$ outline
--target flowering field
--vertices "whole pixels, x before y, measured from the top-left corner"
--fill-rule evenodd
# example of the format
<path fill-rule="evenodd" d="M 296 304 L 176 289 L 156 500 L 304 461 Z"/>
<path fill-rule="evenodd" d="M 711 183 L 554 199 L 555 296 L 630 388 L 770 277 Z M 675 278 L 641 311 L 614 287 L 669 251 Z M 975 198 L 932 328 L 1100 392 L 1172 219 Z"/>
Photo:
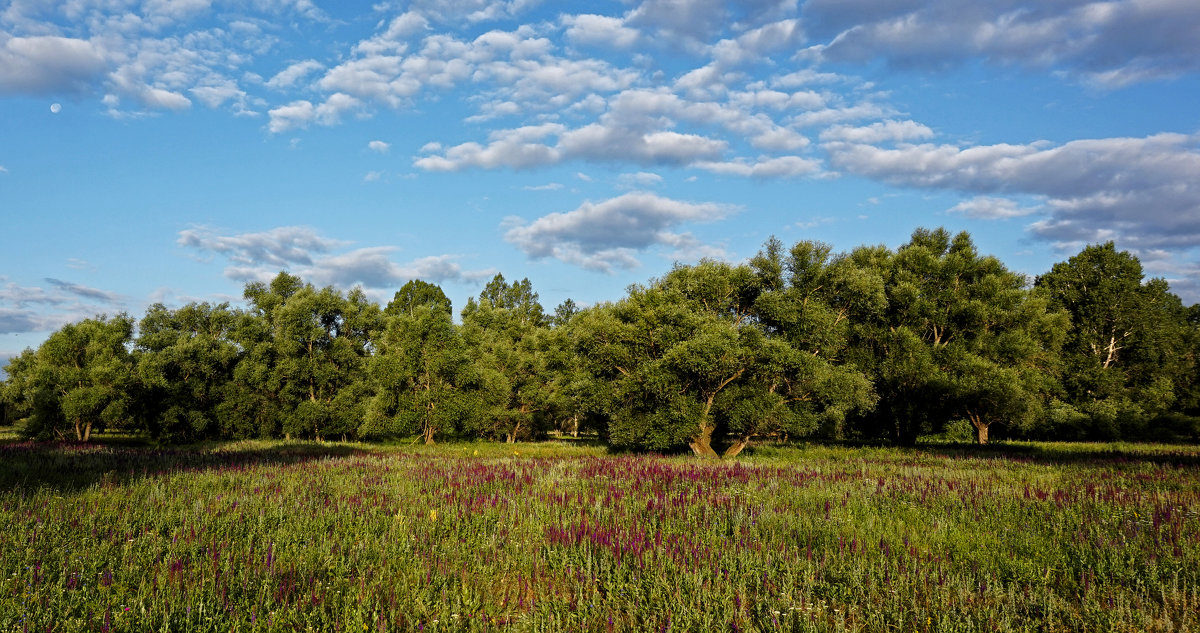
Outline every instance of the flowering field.
<path fill-rule="evenodd" d="M 362 445 L 245 443 L 201 449 L 165 451 L 132 447 L 0 444 L 0 630 L 73 631 L 511 630 L 632 631 L 893 631 L 1200 631 L 1200 448 L 1010 445 L 1003 450 L 799 448 L 762 449 L 734 463 L 663 457 L 607 455 L 601 449 L 552 444 L 382 448 Z"/>

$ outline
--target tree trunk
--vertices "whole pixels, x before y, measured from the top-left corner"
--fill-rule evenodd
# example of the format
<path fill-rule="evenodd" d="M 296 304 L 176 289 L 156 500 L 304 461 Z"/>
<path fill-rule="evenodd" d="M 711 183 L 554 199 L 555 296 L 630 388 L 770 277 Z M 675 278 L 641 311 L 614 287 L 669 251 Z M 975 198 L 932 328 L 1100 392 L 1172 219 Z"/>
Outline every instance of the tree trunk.
<path fill-rule="evenodd" d="M 90 441 L 90 436 L 92 425 L 93 424 L 89 421 L 85 423 L 81 420 L 77 418 L 75 422 L 74 427 L 77 441 L 84 442 Z"/>
<path fill-rule="evenodd" d="M 426 445 L 431 445 L 435 444 L 434 435 L 434 431 L 433 426 L 427 423 L 424 430 L 424 440 Z"/>
<path fill-rule="evenodd" d="M 971 414 L 967 414 L 970 420 L 977 430 L 977 443 L 983 445 L 988 443 L 988 429 L 991 423 L 986 423 L 981 416 Z"/>
<path fill-rule="evenodd" d="M 723 455 L 724 458 L 731 458 L 735 457 L 743 451 L 750 441 L 750 436 L 745 436 L 727 448 Z"/>
<path fill-rule="evenodd" d="M 712 447 L 711 443 L 714 427 L 707 424 L 703 424 L 698 435 L 693 437 L 689 445 L 696 456 L 707 457 L 718 458 L 718 455 Z"/>

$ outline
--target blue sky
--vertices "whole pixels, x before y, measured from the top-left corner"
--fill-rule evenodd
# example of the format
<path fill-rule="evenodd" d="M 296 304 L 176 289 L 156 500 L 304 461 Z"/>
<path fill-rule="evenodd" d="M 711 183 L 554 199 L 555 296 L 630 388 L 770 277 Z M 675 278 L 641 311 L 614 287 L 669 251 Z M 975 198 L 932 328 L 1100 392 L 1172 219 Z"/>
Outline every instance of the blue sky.
<path fill-rule="evenodd" d="M 865 244 L 900 245 L 918 225 L 970 231 L 980 249 L 1033 276 L 1091 243 L 1110 240 L 1140 256 L 1149 275 L 1166 277 L 1189 304 L 1200 298 L 1200 5 L 1193 0 L 1006 0 L 966 3 L 955 0 L 637 0 L 585 3 L 467 0 L 359 3 L 310 0 L 6 0 L 0 11 L 0 360 L 40 341 L 67 321 L 123 310 L 140 317 L 148 304 L 240 300 L 242 285 L 288 270 L 317 285 L 361 286 L 382 304 L 411 277 L 441 284 L 458 308 L 498 271 L 511 279 L 530 278 L 548 310 L 569 296 L 584 305 L 622 297 L 625 287 L 706 256 L 738 261 L 753 255 L 767 238 L 824 240 L 841 251 Z"/>

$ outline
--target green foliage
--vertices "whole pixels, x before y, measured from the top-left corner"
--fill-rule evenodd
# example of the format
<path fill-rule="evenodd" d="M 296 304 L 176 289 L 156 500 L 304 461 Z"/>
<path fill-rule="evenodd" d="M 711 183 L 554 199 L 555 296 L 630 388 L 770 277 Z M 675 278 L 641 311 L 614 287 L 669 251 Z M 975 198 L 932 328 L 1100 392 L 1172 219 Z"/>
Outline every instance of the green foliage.
<path fill-rule="evenodd" d="M 1200 439 L 1200 306 L 1185 308 L 1163 279 L 1143 280 L 1140 261 L 1110 243 L 1088 247 L 1038 279 L 1034 288 L 992 256 L 980 256 L 968 234 L 918 228 L 900 249 L 874 245 L 836 254 L 829 245 L 805 240 L 788 247 L 773 237 L 744 265 L 710 261 L 676 266 L 662 278 L 631 287 L 624 298 L 583 310 L 568 298 L 547 316 L 528 278 L 511 284 L 498 274 L 461 311 L 462 325 L 453 323 L 450 301 L 438 285 L 409 280 L 382 310 L 360 290 L 319 289 L 288 273 L 244 287 L 245 309 L 197 302 L 175 309 L 153 304 L 140 322 L 136 341 L 129 317 L 91 319 L 64 327 L 39 348 L 11 359 L 7 378 L 0 386 L 1 416 L 32 437 L 85 439 L 94 427 L 143 432 L 162 444 L 234 438 L 469 437 L 513 442 L 559 434 L 594 433 L 619 448 L 735 455 L 753 442 L 807 438 L 913 444 L 922 436 L 958 437 L 968 423 L 980 443 L 992 438 Z"/>
<path fill-rule="evenodd" d="M 127 349 L 132 336 L 133 320 L 124 314 L 109 319 L 104 316 L 69 324 L 52 334 L 36 351 L 28 350 L 12 360 L 6 369 L 8 376 L 4 386 L 4 398 L 24 421 L 23 432 L 30 437 L 40 439 L 66 439 L 69 432 L 76 441 L 88 441 L 93 431 L 128 428 L 132 426 L 131 410 L 137 391 L 132 359 Z"/>
<path fill-rule="evenodd" d="M 481 380 L 483 409 L 480 413 L 482 424 L 478 430 L 482 437 L 512 441 L 542 438 L 553 422 L 551 409 L 556 381 L 547 365 L 549 340 L 561 340 L 550 335 L 549 323 L 528 279 L 509 285 L 499 273 L 481 292 L 478 304 L 471 303 L 463 312 L 463 336 Z"/>
<path fill-rule="evenodd" d="M 871 405 L 870 385 L 853 368 L 834 364 L 838 342 L 825 328 L 836 324 L 817 321 L 831 312 L 817 298 L 803 295 L 804 272 L 794 274 L 790 283 L 771 279 L 770 269 L 780 270 L 776 245 L 770 244 L 754 268 L 707 261 L 691 267 L 677 266 L 667 277 L 648 287 L 632 287 L 626 300 L 587 311 L 575 319 L 577 352 L 596 380 L 611 384 L 611 395 L 597 406 L 608 419 L 608 438 L 615 446 L 660 450 L 689 446 L 697 455 L 716 455 L 713 440 L 731 436 L 728 454 L 737 454 L 752 437 L 812 434 L 824 421 L 835 427 L 848 411 Z M 797 272 L 807 264 L 793 259 Z"/>
<path fill-rule="evenodd" d="M 453 314 L 451 301 L 447 297 L 439 286 L 417 279 L 409 281 L 396 292 L 393 299 L 384 310 L 384 315 L 395 316 L 402 314 L 412 315 L 419 306 L 429 306 L 444 312 L 449 315 Z"/>
<path fill-rule="evenodd" d="M 385 332 L 379 337 L 377 352 L 370 362 L 369 373 L 374 390 L 358 433 L 366 438 L 387 438 L 420 435 L 427 444 L 437 439 L 467 434 L 480 424 L 482 399 L 479 373 L 468 354 L 464 340 L 448 314 L 440 306 L 425 304 L 416 306 L 411 312 L 388 315 Z"/>
<path fill-rule="evenodd" d="M 221 409 L 240 353 L 231 336 L 240 316 L 225 304 L 192 303 L 173 311 L 160 304 L 152 305 L 139 324 L 136 344 L 137 374 L 142 386 L 141 408 L 150 436 L 163 441 L 182 442 L 231 436 L 221 426 Z"/>
<path fill-rule="evenodd" d="M 1181 396 L 1192 403 L 1196 382 L 1195 343 L 1197 326 L 1189 321 L 1189 313 L 1161 278 L 1144 282 L 1142 267 L 1137 258 L 1109 243 L 1088 247 L 1038 279 L 1037 286 L 1051 304 L 1068 312 L 1073 324 L 1063 350 L 1065 399 L 1096 422 L 1095 435 L 1100 438 L 1120 436 L 1120 426 L 1143 424 L 1170 411 Z"/>
<path fill-rule="evenodd" d="M 229 437 L 277 437 L 281 435 L 313 438 L 353 436 L 361 424 L 370 392 L 365 373 L 373 342 L 382 326 L 380 307 L 369 301 L 359 288 L 344 295 L 331 288 L 318 290 L 283 272 L 268 286 L 258 283 L 248 285 L 244 293 L 250 307 L 233 331 L 233 341 L 242 351 L 222 412 Z"/>
<path fill-rule="evenodd" d="M 1056 390 L 1059 373 L 1058 356 L 1067 325 L 1065 314 L 1051 310 L 1044 299 L 1029 294 L 1022 276 L 1012 273 L 993 257 L 979 257 L 967 233 L 951 237 L 947 231 L 918 229 L 910 241 L 893 253 L 880 247 L 855 250 L 847 260 L 859 269 L 860 287 L 879 288 L 883 291 L 869 294 L 876 300 L 849 305 L 853 344 L 849 359 L 868 370 L 881 401 L 874 411 L 855 417 L 855 432 L 864 437 L 886 436 L 901 444 L 914 444 L 919 434 L 940 433 L 951 420 L 967 418 L 977 429 L 978 442 L 984 443 L 993 424 L 1002 423 L 1018 433 L 1037 425 Z"/>

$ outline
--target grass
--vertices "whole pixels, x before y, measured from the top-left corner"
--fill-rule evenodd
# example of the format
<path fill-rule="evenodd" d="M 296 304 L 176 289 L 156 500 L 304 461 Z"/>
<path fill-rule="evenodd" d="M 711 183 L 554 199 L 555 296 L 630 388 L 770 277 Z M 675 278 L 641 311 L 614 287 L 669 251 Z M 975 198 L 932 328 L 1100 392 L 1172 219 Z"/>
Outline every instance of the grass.
<path fill-rule="evenodd" d="M 984 450 L 944 444 L 905 449 L 812 446 L 764 447 L 734 462 L 704 462 L 685 457 L 614 455 L 587 443 L 395 445 L 244 442 L 179 449 L 10 443 L 0 447 L 0 629 L 52 631 L 557 630 L 588 631 L 1200 631 L 1200 447 L 1136 445 L 1014 444 Z"/>

